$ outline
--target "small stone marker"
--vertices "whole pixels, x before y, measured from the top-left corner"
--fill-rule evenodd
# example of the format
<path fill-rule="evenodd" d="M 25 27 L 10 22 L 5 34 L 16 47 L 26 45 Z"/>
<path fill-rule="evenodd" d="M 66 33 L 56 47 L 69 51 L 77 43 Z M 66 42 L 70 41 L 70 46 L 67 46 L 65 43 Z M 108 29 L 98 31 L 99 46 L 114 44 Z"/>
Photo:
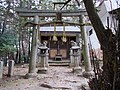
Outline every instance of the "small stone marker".
<path fill-rule="evenodd" d="M 14 70 L 14 60 L 10 60 L 8 64 L 8 76 L 11 76 L 9 77 L 13 76 Z"/>
<path fill-rule="evenodd" d="M 3 61 L 0 61 L 0 78 L 4 77 L 3 76 Z"/>

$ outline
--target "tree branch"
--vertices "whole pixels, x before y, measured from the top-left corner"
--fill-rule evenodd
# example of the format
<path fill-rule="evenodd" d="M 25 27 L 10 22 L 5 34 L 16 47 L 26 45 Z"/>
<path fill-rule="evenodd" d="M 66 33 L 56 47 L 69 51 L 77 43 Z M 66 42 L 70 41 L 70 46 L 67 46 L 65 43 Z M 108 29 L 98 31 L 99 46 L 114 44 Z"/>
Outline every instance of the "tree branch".
<path fill-rule="evenodd" d="M 88 14 L 90 20 L 96 33 L 96 34 L 101 45 L 105 45 L 107 43 L 108 39 L 105 34 L 105 30 L 106 31 L 102 22 L 100 19 L 100 17 L 99 17 L 95 8 L 92 0 L 83 0 L 84 4 L 85 4 L 86 10 Z"/>

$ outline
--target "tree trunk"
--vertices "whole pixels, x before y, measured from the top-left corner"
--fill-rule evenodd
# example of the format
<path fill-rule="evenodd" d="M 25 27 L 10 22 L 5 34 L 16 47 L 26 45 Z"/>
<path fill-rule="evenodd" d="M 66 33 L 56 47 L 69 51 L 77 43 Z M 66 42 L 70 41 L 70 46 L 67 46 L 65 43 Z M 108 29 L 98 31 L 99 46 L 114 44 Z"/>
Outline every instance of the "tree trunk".
<path fill-rule="evenodd" d="M 105 46 L 105 49 L 103 49 L 103 71 L 102 75 L 103 73 L 104 84 L 103 85 L 104 89 L 102 90 L 115 90 L 117 89 L 113 89 L 114 83 L 114 81 L 113 83 L 115 76 L 116 78 L 116 73 L 115 75 L 116 71 L 115 68 L 116 70 L 116 64 L 115 66 L 117 58 L 116 53 L 116 42 L 115 38 L 111 36 L 109 39 L 108 45 Z"/>
<path fill-rule="evenodd" d="M 15 64 L 17 64 L 19 60 L 19 48 L 17 44 L 18 41 L 15 41 L 16 52 L 15 57 Z"/>
<path fill-rule="evenodd" d="M 21 63 L 21 38 L 20 29 L 19 31 L 19 53 L 18 54 L 19 58 L 18 63 Z"/>
<path fill-rule="evenodd" d="M 10 9 L 10 5 L 11 3 L 12 2 L 8 1 L 7 11 L 6 11 L 4 20 L 3 24 L 2 33 L 4 33 L 6 26 L 9 13 Z"/>
<path fill-rule="evenodd" d="M 116 78 L 116 82 L 114 83 L 118 84 L 116 86 L 119 90 L 120 86 L 120 19 L 119 17 L 118 28 L 118 41 L 117 39 L 118 43 L 118 48 L 117 55 L 118 59 L 116 63 L 116 69 L 117 67 L 116 73 L 117 71 Z"/>
<path fill-rule="evenodd" d="M 95 8 L 92 0 L 83 0 L 86 8 L 86 10 L 88 14 L 90 20 L 93 26 L 93 28 L 94 28 L 99 41 L 100 41 L 100 44 L 104 47 L 105 46 L 108 39 L 107 38 L 104 32 L 105 32 L 105 29 L 102 22 L 99 17 Z"/>
<path fill-rule="evenodd" d="M 22 53 L 23 51 L 22 59 L 23 59 L 22 63 L 25 62 L 26 64 L 26 57 L 24 45 L 24 38 L 22 33 Z"/>
<path fill-rule="evenodd" d="M 92 24 L 97 36 L 102 48 L 103 52 L 103 72 L 100 74 L 102 74 L 101 77 L 96 78 L 98 79 L 92 79 L 92 81 L 90 81 L 90 86 L 92 90 L 118 90 L 118 89 L 115 84 L 117 83 L 115 83 L 116 81 L 116 72 L 117 74 L 116 70 L 117 72 L 116 67 L 117 69 L 116 64 L 117 57 L 116 54 L 116 41 L 115 37 L 112 32 L 109 28 L 106 30 L 103 25 L 97 13 L 92 0 L 83 0 L 86 8 L 86 10 L 88 14 L 90 20 Z M 97 84 L 97 88 L 95 88 L 96 86 Z M 93 81 L 97 80 L 96 81 L 96 82 Z"/>
<path fill-rule="evenodd" d="M 27 62 L 29 62 L 30 58 L 30 52 L 31 52 L 30 48 L 31 44 L 30 41 L 31 33 L 29 31 L 28 42 L 28 58 Z"/>

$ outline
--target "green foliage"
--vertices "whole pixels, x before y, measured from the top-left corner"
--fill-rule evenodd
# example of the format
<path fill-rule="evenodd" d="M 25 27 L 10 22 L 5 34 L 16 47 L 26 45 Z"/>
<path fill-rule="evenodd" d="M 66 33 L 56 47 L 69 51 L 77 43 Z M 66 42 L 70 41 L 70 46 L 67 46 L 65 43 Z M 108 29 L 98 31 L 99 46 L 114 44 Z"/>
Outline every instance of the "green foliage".
<path fill-rule="evenodd" d="M 3 47 L 0 47 L 0 52 L 2 52 L 4 54 L 14 52 L 17 50 L 12 46 L 10 45 L 3 44 Z"/>
<path fill-rule="evenodd" d="M 17 39 L 17 38 L 13 33 L 7 32 L 3 34 L 0 36 L 0 54 L 4 54 L 13 52 L 17 51 L 16 50 L 15 46 L 14 48 L 15 42 Z"/>

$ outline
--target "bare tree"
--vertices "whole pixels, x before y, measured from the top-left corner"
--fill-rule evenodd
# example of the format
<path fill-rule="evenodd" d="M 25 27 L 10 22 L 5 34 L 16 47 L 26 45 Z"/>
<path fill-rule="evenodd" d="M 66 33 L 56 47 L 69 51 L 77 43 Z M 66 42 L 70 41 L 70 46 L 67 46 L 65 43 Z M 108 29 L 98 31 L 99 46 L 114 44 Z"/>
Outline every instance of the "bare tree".
<path fill-rule="evenodd" d="M 103 71 L 100 76 L 100 77 L 97 78 L 97 83 L 94 83 L 95 79 L 92 80 L 90 85 L 92 89 L 93 90 L 119 90 L 119 86 L 118 83 L 120 80 L 120 79 L 118 71 L 119 66 L 117 64 L 118 61 L 116 53 L 117 53 L 117 46 L 116 48 L 117 40 L 117 36 L 113 34 L 110 28 L 105 29 L 102 22 L 101 21 L 99 16 L 98 15 L 93 3 L 93 0 L 83 0 L 84 4 L 85 4 L 86 10 L 88 14 L 90 20 L 94 29 L 95 29 L 96 34 L 101 45 L 101 47 L 103 51 Z M 97 88 L 94 87 L 95 84 L 97 84 Z"/>

